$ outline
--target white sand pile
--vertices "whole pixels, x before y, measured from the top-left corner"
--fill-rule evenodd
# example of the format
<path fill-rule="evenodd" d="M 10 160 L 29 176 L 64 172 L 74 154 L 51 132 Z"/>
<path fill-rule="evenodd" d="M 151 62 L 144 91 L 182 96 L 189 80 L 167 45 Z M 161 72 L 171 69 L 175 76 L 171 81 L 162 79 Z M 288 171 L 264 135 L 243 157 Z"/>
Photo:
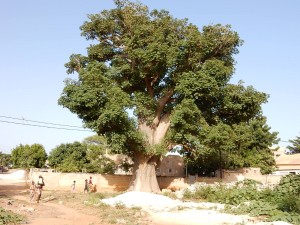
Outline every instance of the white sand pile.
<path fill-rule="evenodd" d="M 144 192 L 140 192 L 132 191 L 133 192 L 128 192 L 117 196 L 113 198 L 105 199 L 101 200 L 105 203 L 112 206 L 115 206 L 119 204 L 123 204 L 127 207 L 140 207 L 145 209 L 146 208 L 154 210 L 162 210 L 171 209 L 178 206 L 181 202 L 182 201 L 177 200 L 173 200 L 168 197 L 162 195 Z"/>
<path fill-rule="evenodd" d="M 112 206 L 123 205 L 127 207 L 140 207 L 149 212 L 155 222 L 168 225 L 198 225 L 237 224 L 243 224 L 248 225 L 252 224 L 263 225 L 289 225 L 289 223 L 281 222 L 254 222 L 253 219 L 246 215 L 233 215 L 222 213 L 218 211 L 224 208 L 224 204 L 208 203 L 203 203 L 183 202 L 179 200 L 174 200 L 168 197 L 162 195 L 143 192 L 128 192 L 112 198 L 104 199 L 100 201 Z"/>

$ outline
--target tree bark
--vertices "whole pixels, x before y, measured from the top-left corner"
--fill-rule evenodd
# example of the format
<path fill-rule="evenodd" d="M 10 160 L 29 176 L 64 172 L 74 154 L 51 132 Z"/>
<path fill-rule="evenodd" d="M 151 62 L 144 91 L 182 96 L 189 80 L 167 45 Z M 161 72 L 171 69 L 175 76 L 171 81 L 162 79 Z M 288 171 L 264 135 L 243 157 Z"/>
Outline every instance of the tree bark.
<path fill-rule="evenodd" d="M 128 189 L 128 191 L 139 191 L 146 192 L 159 193 L 160 191 L 156 176 L 156 168 L 160 161 L 160 157 L 156 156 L 148 156 L 142 153 L 138 152 L 135 153 L 132 180 Z"/>
<path fill-rule="evenodd" d="M 132 180 L 130 185 L 128 191 L 137 191 L 148 192 L 159 193 L 160 191 L 156 175 L 156 168 L 160 165 L 161 157 L 160 155 L 149 155 L 145 152 L 140 152 L 136 151 L 134 154 L 134 160 Z M 169 113 L 159 118 L 159 123 L 154 126 L 150 125 L 150 126 L 145 123 L 139 123 L 139 130 L 146 136 L 148 141 L 147 145 L 152 146 L 156 145 L 161 143 L 167 132 L 170 126 L 170 122 Z"/>

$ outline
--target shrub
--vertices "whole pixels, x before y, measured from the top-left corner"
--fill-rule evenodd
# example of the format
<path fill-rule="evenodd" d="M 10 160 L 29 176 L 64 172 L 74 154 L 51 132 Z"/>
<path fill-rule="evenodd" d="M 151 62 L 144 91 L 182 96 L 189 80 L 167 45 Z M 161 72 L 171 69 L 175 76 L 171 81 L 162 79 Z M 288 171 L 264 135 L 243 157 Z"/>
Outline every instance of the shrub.
<path fill-rule="evenodd" d="M 21 222 L 24 218 L 21 216 L 17 214 L 13 213 L 10 211 L 8 211 L 0 207 L 0 224 L 6 225 L 7 224 L 16 224 Z"/>
<path fill-rule="evenodd" d="M 283 211 L 288 212 L 292 212 L 299 213 L 300 215 L 300 198 L 295 197 L 297 196 L 289 195 L 285 196 L 285 197 L 280 199 L 278 203 L 278 208 Z"/>
<path fill-rule="evenodd" d="M 239 214 L 248 214 L 252 216 L 258 216 L 270 221 L 283 221 L 295 224 L 300 224 L 300 175 L 289 175 L 282 178 L 279 184 L 272 190 L 268 188 L 260 190 L 258 190 L 258 182 L 251 180 L 245 180 L 241 182 L 237 182 L 234 186 L 228 187 L 222 184 L 213 185 L 199 185 L 193 190 L 186 189 L 183 196 L 184 199 L 195 200 L 205 200 L 205 201 L 222 203 L 226 204 L 225 210 L 228 212 Z"/>
<path fill-rule="evenodd" d="M 286 176 L 285 176 L 281 179 L 279 184 L 277 185 L 276 186 L 274 190 L 278 196 L 279 197 L 283 197 L 291 195 L 293 195 L 297 197 L 300 197 L 300 175 L 291 174 Z"/>
<path fill-rule="evenodd" d="M 256 186 L 257 182 L 250 180 L 246 180 L 243 182 L 238 182 L 232 187 L 228 187 L 220 183 L 216 185 L 212 186 L 207 185 L 203 186 L 197 186 L 194 191 L 185 190 L 183 197 L 186 199 L 207 200 L 206 201 L 223 203 L 227 204 L 236 205 L 240 204 L 246 201 L 257 200 L 262 199 L 262 194 L 258 192 Z"/>
<path fill-rule="evenodd" d="M 300 213 L 300 175 L 297 175 L 291 174 L 286 176 L 285 176 L 281 179 L 279 184 L 274 188 L 274 195 L 273 202 L 278 205 L 278 208 L 283 211 L 287 212 L 291 212 Z"/>

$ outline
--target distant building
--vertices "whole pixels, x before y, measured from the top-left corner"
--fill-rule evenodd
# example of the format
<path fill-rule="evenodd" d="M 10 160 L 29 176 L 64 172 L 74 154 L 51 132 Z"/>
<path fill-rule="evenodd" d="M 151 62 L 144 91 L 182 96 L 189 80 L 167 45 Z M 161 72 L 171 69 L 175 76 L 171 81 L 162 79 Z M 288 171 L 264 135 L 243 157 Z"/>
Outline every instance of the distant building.
<path fill-rule="evenodd" d="M 163 158 L 159 167 L 156 171 L 156 174 L 159 176 L 165 176 L 180 177 L 184 177 L 185 175 L 185 165 L 182 156 L 176 154 L 172 155 L 173 154 L 168 154 L 167 156 L 163 157 Z"/>
<path fill-rule="evenodd" d="M 280 147 L 276 152 L 275 150 L 274 154 L 277 170 L 272 174 L 276 175 L 281 175 L 296 174 L 300 174 L 300 154 L 290 154 L 290 153 L 285 147 Z"/>

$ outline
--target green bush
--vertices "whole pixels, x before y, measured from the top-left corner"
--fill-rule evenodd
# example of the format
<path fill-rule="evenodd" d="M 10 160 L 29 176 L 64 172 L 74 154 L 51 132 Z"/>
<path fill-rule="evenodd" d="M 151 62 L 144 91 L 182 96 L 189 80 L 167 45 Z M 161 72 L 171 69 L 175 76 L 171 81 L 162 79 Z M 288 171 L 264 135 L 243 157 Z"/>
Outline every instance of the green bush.
<path fill-rule="evenodd" d="M 19 223 L 24 219 L 23 217 L 19 215 L 6 210 L 0 207 L 0 224 L 2 225 L 15 224 Z"/>
<path fill-rule="evenodd" d="M 197 186 L 193 192 L 189 190 L 185 190 L 184 195 L 183 194 L 184 199 L 190 199 L 203 200 L 212 202 L 216 202 L 234 205 L 240 204 L 246 201 L 257 200 L 263 198 L 261 193 L 258 192 L 256 188 L 257 183 L 249 180 L 245 180 L 245 182 L 239 182 L 234 186 L 229 188 L 225 185 L 219 183 L 218 185 L 212 186 L 207 185 L 205 186 Z"/>
<path fill-rule="evenodd" d="M 298 225 L 300 224 L 300 219 L 299 214 L 295 213 L 292 213 L 284 212 L 278 209 L 277 206 L 267 202 L 259 201 L 253 201 L 246 203 L 242 203 L 242 204 L 238 206 L 234 206 L 226 205 L 225 210 L 226 213 L 241 214 L 248 214 L 251 216 L 255 217 L 259 217 L 268 221 L 281 221 L 288 222 L 293 224 Z"/>
<path fill-rule="evenodd" d="M 281 179 L 279 184 L 274 188 L 274 195 L 273 202 L 278 205 L 279 209 L 285 212 L 289 212 L 300 213 L 300 175 L 297 175 L 292 174 L 285 176 Z"/>
<path fill-rule="evenodd" d="M 206 200 L 208 199 L 210 195 L 214 194 L 214 191 L 212 187 L 211 186 L 207 186 L 201 187 L 197 186 L 193 192 L 188 189 L 185 190 L 183 194 L 183 198 L 186 199 Z"/>
<path fill-rule="evenodd" d="M 300 198 L 293 195 L 288 195 L 283 198 L 281 198 L 278 202 L 278 208 L 283 211 L 288 212 L 294 212 L 300 214 Z"/>
<path fill-rule="evenodd" d="M 285 176 L 281 179 L 279 184 L 276 186 L 274 190 L 279 198 L 282 197 L 293 195 L 297 197 L 300 197 L 300 175 L 297 175 L 291 174 L 286 176 Z"/>
<path fill-rule="evenodd" d="M 273 190 L 266 188 L 258 191 L 258 182 L 250 180 L 246 180 L 241 182 L 237 182 L 234 186 L 228 187 L 222 184 L 213 185 L 199 185 L 193 191 L 186 189 L 182 198 L 191 200 L 215 202 L 226 204 L 226 208 L 227 212 L 239 214 L 248 214 L 252 216 L 256 216 L 261 217 L 269 221 L 283 221 L 295 224 L 300 224 L 300 175 L 289 175 L 282 178 L 279 184 Z"/>
<path fill-rule="evenodd" d="M 266 202 L 258 201 L 250 201 L 252 202 L 243 203 L 237 206 L 233 206 L 227 205 L 225 209 L 225 211 L 229 213 L 240 214 L 244 214 L 246 213 L 250 215 L 251 216 L 257 217 L 260 216 L 269 216 L 274 215 L 271 213 L 278 211 L 276 207 L 276 206 L 270 204 Z"/>

